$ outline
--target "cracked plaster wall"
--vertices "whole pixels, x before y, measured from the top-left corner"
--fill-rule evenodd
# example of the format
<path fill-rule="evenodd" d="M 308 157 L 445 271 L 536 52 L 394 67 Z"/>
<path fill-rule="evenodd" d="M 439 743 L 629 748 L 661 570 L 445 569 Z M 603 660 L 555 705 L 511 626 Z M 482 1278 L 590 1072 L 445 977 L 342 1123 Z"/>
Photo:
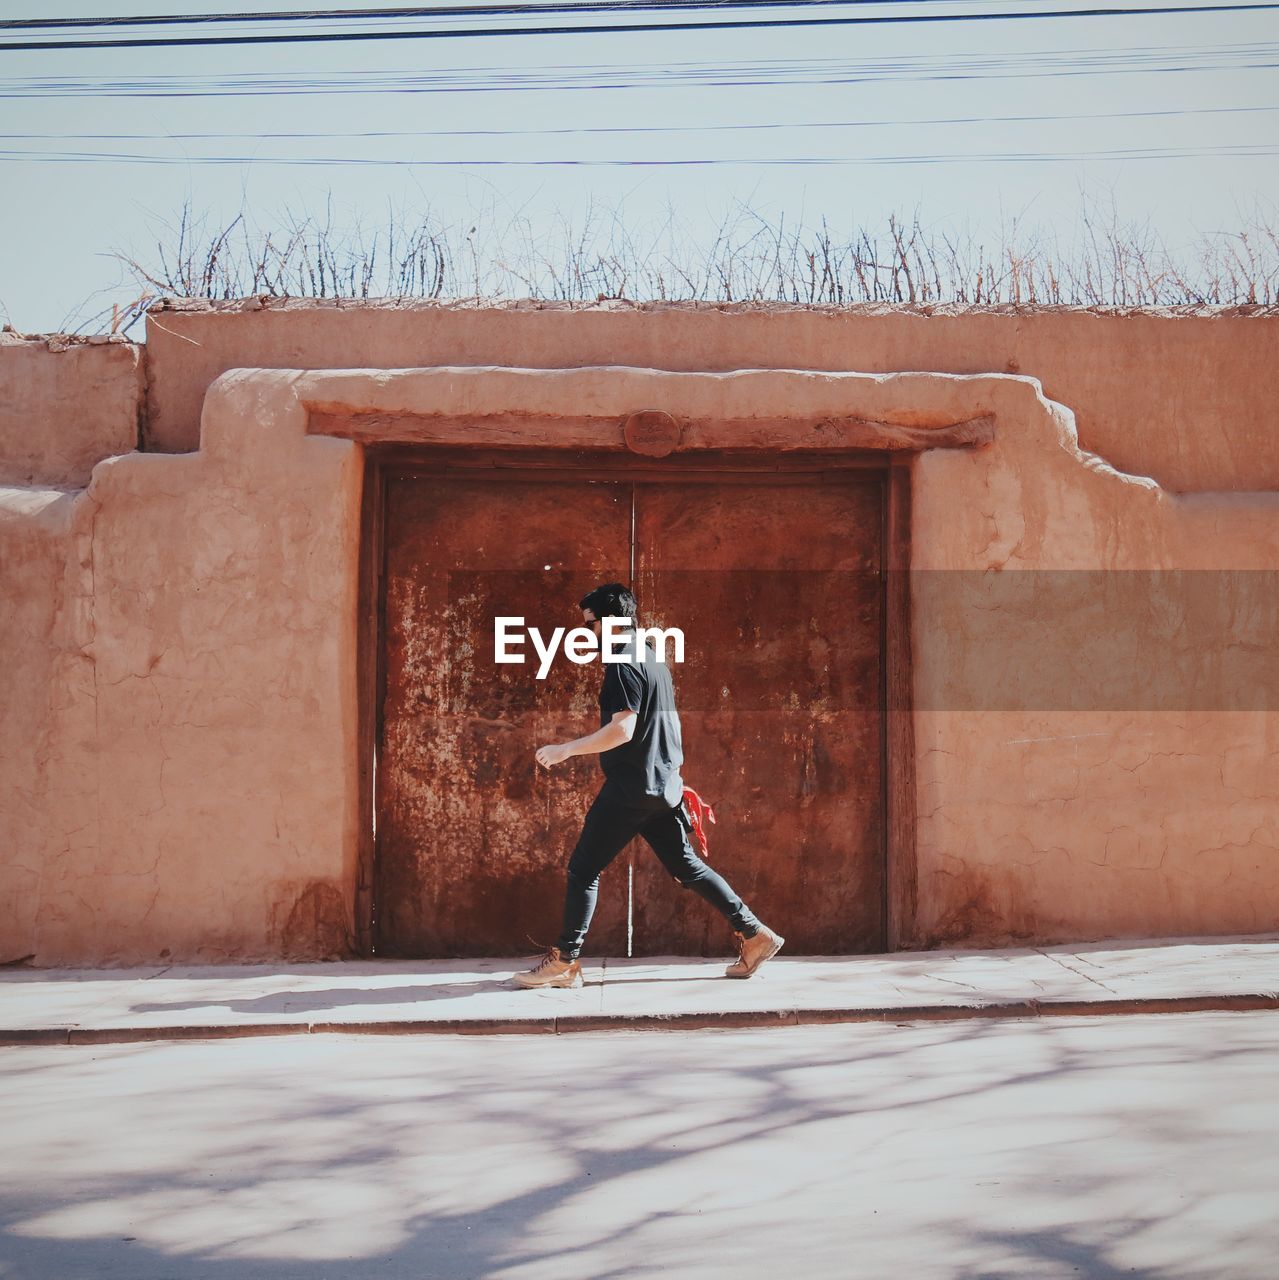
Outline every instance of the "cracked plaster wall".
<path fill-rule="evenodd" d="M 37 964 L 326 957 L 350 953 L 354 876 L 354 614 L 361 471 L 357 445 L 305 435 L 305 415 L 230 375 L 210 391 L 207 405 L 222 427 L 206 432 L 201 452 L 171 457 L 132 453 L 98 463 L 87 488 L 73 493 L 0 489 L 0 533 L 6 596 L 18 605 L 0 618 L 4 712 L 0 833 L 6 852 L 0 876 L 0 961 L 32 956 Z"/>
<path fill-rule="evenodd" d="M 695 371 L 769 367 L 887 372 L 1015 373 L 1039 379 L 1050 399 L 1072 406 L 1083 445 L 1126 472 L 1154 477 L 1169 490 L 1279 490 L 1279 435 L 1270 428 L 1279 398 L 1279 308 L 1145 310 L 879 305 L 810 307 L 781 304 L 605 303 L 443 304 L 410 300 L 324 301 L 253 298 L 240 302 L 175 301 L 147 318 L 148 448 L 179 451 L 195 448 L 203 392 L 218 374 L 231 367 L 372 368 L 483 365 L 553 368 L 608 365 Z"/>
<path fill-rule="evenodd" d="M 185 455 L 125 454 L 97 464 L 87 490 L 0 489 L 0 541 L 7 607 L 0 613 L 0 841 L 0 961 L 32 955 L 40 964 L 323 957 L 349 949 L 356 849 L 354 631 L 360 466 L 356 445 L 307 435 L 302 409 L 289 396 L 298 374 L 223 376 L 206 397 L 202 451 Z M 1108 710 L 1066 705 L 1095 662 L 1095 614 L 1059 617 L 1055 633 L 1027 632 L 1025 603 L 993 590 L 1019 570 L 1279 569 L 1279 493 L 1210 493 L 1176 496 L 1078 449 L 1071 412 L 1046 401 L 1027 378 L 924 377 L 895 384 L 929 390 L 930 412 L 995 413 L 996 443 L 980 450 L 926 452 L 914 463 L 913 558 L 913 582 L 919 901 L 916 942 L 934 944 L 1274 930 L 1279 912 L 1279 737 L 1274 712 L 1211 709 L 1240 673 L 1220 656 L 1256 652 L 1273 667 L 1266 601 L 1246 601 L 1213 633 L 1133 601 L 1127 629 L 1173 657 L 1206 706 Z M 1038 710 L 990 710 L 993 694 L 1030 635 L 1039 659 Z M 887 403 L 893 380 L 866 379 Z"/>
<path fill-rule="evenodd" d="M 1279 493 L 1173 495 L 1078 449 L 1071 411 L 1043 401 L 1035 414 L 999 413 L 995 443 L 977 452 L 924 452 L 914 464 L 912 550 L 918 818 L 918 941 L 976 943 L 1263 932 L 1279 927 L 1279 712 L 1274 711 L 1279 683 Z"/>
<path fill-rule="evenodd" d="M 0 484 L 80 488 L 87 484 L 94 464 L 104 458 L 133 450 L 138 444 L 145 393 L 142 347 L 113 338 L 74 339 L 61 334 L 39 339 L 21 337 L 6 327 L 0 334 Z"/>

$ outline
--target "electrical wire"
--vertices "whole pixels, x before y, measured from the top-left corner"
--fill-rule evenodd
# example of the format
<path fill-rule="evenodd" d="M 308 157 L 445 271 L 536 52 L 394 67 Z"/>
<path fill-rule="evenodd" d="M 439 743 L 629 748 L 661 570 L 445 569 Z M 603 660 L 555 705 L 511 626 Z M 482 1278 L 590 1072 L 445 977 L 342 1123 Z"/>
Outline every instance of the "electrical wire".
<path fill-rule="evenodd" d="M 392 72 L 358 71 L 325 76 L 306 72 L 263 72 L 210 76 L 169 75 L 119 78 L 80 76 L 0 78 L 0 99 L 55 98 L 182 98 L 359 94 L 482 93 L 688 87 L 775 87 L 800 85 L 1055 78 L 1123 74 L 1175 74 L 1212 71 L 1270 70 L 1279 67 L 1279 41 L 1211 46 L 1144 46 L 1116 49 L 1053 50 L 991 55 L 912 55 L 859 60 L 827 59 L 777 59 L 641 64 L 572 64 L 525 68 L 485 66 Z"/>
<path fill-rule="evenodd" d="M 256 165 L 431 168 L 584 168 L 607 167 L 640 168 L 695 168 L 746 165 L 754 167 L 799 166 L 803 167 L 877 165 L 1077 162 L 1099 160 L 1155 160 L 1224 157 L 1269 157 L 1279 155 L 1279 144 L 1229 144 L 1217 147 L 1137 148 L 1092 151 L 1053 152 L 896 154 L 849 157 L 834 156 L 731 158 L 726 157 L 631 159 L 478 159 L 432 160 L 358 157 L 156 156 L 128 153 L 82 152 L 46 152 L 0 150 L 0 161 L 35 161 L 43 163 L 126 163 L 164 165 Z"/>
<path fill-rule="evenodd" d="M 447 28 L 430 30 L 400 30 L 320 32 L 218 36 L 139 37 L 122 39 L 0 42 L 0 52 L 82 50 L 116 48 L 161 48 L 438 39 L 662 32 L 749 30 L 791 28 L 1013 21 L 1267 11 L 1279 9 L 1279 2 L 1270 0 L 1235 2 L 1220 4 L 1185 4 L 1142 7 L 1105 7 L 1007 12 L 897 14 L 808 18 L 746 19 L 683 22 L 656 22 L 545 26 Z"/>
<path fill-rule="evenodd" d="M 967 116 L 915 119 L 840 121 L 810 121 L 661 126 L 596 126 L 525 129 L 480 129 L 327 131 L 317 132 L 274 131 L 268 132 L 134 133 L 0 133 L 2 141 L 91 141 L 138 142 L 354 140 L 429 138 L 505 138 L 509 137 L 657 135 L 800 130 L 804 131 L 877 128 L 1073 122 L 1126 119 L 1160 119 L 1199 116 L 1250 114 L 1279 112 L 1279 106 L 1241 106 L 1117 112 L 996 116 Z"/>
<path fill-rule="evenodd" d="M 904 3 L 916 6 L 971 3 L 971 0 L 569 0 L 563 3 L 519 3 L 324 10 L 233 12 L 223 13 L 0 19 L 0 29 L 74 29 L 122 26 L 167 26 L 360 20 L 401 20 L 422 18 L 512 16 L 586 12 L 707 11 L 839 7 L 887 7 Z M 997 0 L 1006 3 L 1018 3 L 1024 0 Z"/>

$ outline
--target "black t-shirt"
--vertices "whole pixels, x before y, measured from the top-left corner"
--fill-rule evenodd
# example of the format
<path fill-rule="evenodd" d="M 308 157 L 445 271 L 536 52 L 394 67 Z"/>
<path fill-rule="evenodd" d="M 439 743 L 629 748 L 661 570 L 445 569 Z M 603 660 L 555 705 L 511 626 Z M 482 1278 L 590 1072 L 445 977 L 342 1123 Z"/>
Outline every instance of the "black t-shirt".
<path fill-rule="evenodd" d="M 607 781 L 629 804 L 650 805 L 663 802 L 673 808 L 681 803 L 684 784 L 679 770 L 683 762 L 680 722 L 675 706 L 673 683 L 668 665 L 658 660 L 654 647 L 645 645 L 642 655 L 627 662 L 602 664 L 604 672 L 599 698 L 601 726 L 608 724 L 616 713 L 627 709 L 638 713 L 632 740 L 599 755 L 600 763 Z"/>

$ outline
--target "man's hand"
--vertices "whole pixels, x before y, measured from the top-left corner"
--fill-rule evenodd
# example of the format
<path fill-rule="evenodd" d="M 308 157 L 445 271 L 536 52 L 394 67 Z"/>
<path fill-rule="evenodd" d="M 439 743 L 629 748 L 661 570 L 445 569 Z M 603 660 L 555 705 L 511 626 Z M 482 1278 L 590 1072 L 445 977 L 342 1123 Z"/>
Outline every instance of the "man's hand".
<path fill-rule="evenodd" d="M 535 756 L 537 763 L 546 768 L 559 764 L 570 757 L 569 744 L 548 744 L 537 749 Z"/>

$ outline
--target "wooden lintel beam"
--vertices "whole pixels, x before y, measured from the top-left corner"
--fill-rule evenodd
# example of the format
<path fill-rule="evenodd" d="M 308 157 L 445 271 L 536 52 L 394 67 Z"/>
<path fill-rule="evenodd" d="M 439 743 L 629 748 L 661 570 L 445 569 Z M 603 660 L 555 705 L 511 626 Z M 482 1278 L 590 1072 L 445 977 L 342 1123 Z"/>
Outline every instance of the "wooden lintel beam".
<path fill-rule="evenodd" d="M 369 413 L 350 413 L 315 409 L 310 414 L 308 431 L 373 444 L 405 443 L 459 446 L 626 449 L 623 428 L 629 415 L 580 417 L 538 416 L 516 413 L 476 416 Z M 792 452 L 848 449 L 901 451 L 982 446 L 994 439 L 994 417 L 986 416 L 955 423 L 932 426 L 908 426 L 855 418 L 707 419 L 677 418 L 682 434 L 677 454 L 702 450 L 753 449 Z"/>

